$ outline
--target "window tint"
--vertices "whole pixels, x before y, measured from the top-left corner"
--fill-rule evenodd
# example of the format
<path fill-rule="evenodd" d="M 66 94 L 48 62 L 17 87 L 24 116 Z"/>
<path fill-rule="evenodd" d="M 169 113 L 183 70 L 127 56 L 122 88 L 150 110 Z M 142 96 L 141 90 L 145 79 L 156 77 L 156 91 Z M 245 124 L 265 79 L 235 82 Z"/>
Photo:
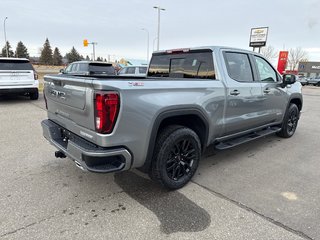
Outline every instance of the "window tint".
<path fill-rule="evenodd" d="M 253 81 L 253 76 L 251 66 L 250 64 L 248 55 L 243 53 L 229 52 L 225 52 L 225 57 L 228 73 L 231 78 L 237 81 L 244 82 Z"/>
<path fill-rule="evenodd" d="M 184 78 L 196 78 L 211 79 L 215 79 L 215 75 L 213 62 L 212 51 L 198 51 L 196 52 L 180 53 L 168 54 L 164 54 L 154 55 L 152 58 L 149 69 L 148 76 L 157 77 Z"/>
<path fill-rule="evenodd" d="M 129 74 L 135 74 L 135 67 L 128 67 L 126 73 Z"/>
<path fill-rule="evenodd" d="M 87 70 L 87 64 L 85 63 L 80 63 L 79 66 L 78 71 L 82 72 L 86 72 Z"/>
<path fill-rule="evenodd" d="M 89 71 L 90 73 L 99 74 L 111 74 L 111 75 L 115 74 L 115 70 L 113 66 L 111 65 L 113 64 L 104 64 L 94 63 L 90 63 L 89 66 Z"/>
<path fill-rule="evenodd" d="M 277 80 L 277 75 L 275 71 L 270 65 L 270 64 L 260 57 L 256 56 L 254 56 L 257 67 L 259 78 L 259 80 L 269 82 L 276 82 Z"/>
<path fill-rule="evenodd" d="M 29 61 L 25 61 L 9 60 L 0 60 L 0 70 L 34 70 L 30 62 Z"/>
<path fill-rule="evenodd" d="M 147 70 L 147 67 L 139 67 L 139 73 L 142 74 L 146 74 Z"/>

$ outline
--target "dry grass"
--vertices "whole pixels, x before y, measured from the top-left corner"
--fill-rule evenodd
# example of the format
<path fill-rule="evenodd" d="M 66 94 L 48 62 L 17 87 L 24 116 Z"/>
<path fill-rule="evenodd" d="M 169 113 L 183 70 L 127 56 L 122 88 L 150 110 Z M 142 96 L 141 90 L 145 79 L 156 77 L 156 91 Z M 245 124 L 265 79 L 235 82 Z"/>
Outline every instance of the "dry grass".
<path fill-rule="evenodd" d="M 40 65 L 33 65 L 38 75 L 39 83 L 39 91 L 43 92 L 43 79 L 45 75 L 50 74 L 58 74 L 61 68 L 62 69 L 66 66 L 58 66 Z"/>

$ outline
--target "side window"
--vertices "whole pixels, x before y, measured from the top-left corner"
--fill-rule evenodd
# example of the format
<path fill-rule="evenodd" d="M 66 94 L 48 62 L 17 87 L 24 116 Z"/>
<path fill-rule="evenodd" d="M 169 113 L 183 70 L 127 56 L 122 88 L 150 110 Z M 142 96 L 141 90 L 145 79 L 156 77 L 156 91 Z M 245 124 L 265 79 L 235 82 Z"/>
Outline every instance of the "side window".
<path fill-rule="evenodd" d="M 128 68 L 122 68 L 119 72 L 119 74 L 126 74 L 126 69 Z"/>
<path fill-rule="evenodd" d="M 142 74 L 146 74 L 147 70 L 147 67 L 139 67 L 139 73 Z"/>
<path fill-rule="evenodd" d="M 249 56 L 248 55 L 244 53 L 230 52 L 225 52 L 224 54 L 228 73 L 231 78 L 237 81 L 242 82 L 248 82 L 253 81 L 253 75 L 251 67 L 249 60 Z"/>
<path fill-rule="evenodd" d="M 78 68 L 78 64 L 73 64 L 71 71 L 72 72 L 77 72 Z"/>
<path fill-rule="evenodd" d="M 71 72 L 71 67 L 72 69 L 73 64 L 69 64 L 65 70 L 65 73 L 67 73 Z"/>
<path fill-rule="evenodd" d="M 83 72 L 88 71 L 87 68 L 87 64 L 83 63 L 81 63 L 80 62 L 78 71 Z"/>
<path fill-rule="evenodd" d="M 275 71 L 270 65 L 269 63 L 260 57 L 256 56 L 254 56 L 254 57 L 257 67 L 259 78 L 260 81 L 267 82 L 276 82 L 277 80 L 277 75 Z"/>
<path fill-rule="evenodd" d="M 135 74 L 135 67 L 128 67 L 127 70 L 127 74 Z"/>

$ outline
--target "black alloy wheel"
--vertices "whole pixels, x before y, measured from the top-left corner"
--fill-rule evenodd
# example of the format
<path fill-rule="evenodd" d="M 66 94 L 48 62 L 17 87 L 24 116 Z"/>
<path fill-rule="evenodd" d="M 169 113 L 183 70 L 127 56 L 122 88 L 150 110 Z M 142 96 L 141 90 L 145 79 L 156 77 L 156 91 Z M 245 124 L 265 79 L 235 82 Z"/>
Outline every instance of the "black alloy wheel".
<path fill-rule="evenodd" d="M 294 110 L 289 112 L 291 113 L 290 114 L 288 118 L 287 125 L 287 130 L 289 135 L 293 135 L 296 129 L 298 122 L 298 112 Z"/>
<path fill-rule="evenodd" d="M 166 163 L 166 168 L 168 177 L 173 180 L 177 181 L 182 178 L 190 174 L 196 155 L 195 153 L 196 151 L 194 144 L 188 139 L 183 139 L 179 141 L 178 141 L 172 148 Z"/>
<path fill-rule="evenodd" d="M 292 102 L 287 110 L 287 111 L 283 120 L 283 121 L 280 132 L 277 133 L 278 136 L 285 138 L 289 138 L 294 135 L 295 132 L 298 124 L 300 112 L 296 104 L 293 103 Z"/>
<path fill-rule="evenodd" d="M 149 174 L 151 178 L 159 182 L 168 189 L 177 189 L 182 187 L 189 182 L 196 171 L 201 157 L 201 144 L 198 135 L 192 130 L 182 126 L 174 125 L 167 127 L 161 131 L 157 139 L 151 170 Z"/>

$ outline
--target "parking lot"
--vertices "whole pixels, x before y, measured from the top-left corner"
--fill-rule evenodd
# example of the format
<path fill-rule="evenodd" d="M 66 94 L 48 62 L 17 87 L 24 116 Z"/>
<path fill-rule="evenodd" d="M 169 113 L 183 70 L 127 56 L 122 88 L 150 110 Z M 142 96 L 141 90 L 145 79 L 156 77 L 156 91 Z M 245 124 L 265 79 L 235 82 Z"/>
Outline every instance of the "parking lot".
<path fill-rule="evenodd" d="M 318 151 L 320 128 L 320 87 L 305 86 L 303 90 L 304 98 L 304 105 L 298 128 L 294 136 L 289 139 L 281 139 L 274 135 L 228 150 L 219 152 L 212 149 L 208 149 L 192 182 L 180 190 L 169 192 L 159 187 L 138 171 L 134 171 L 103 175 L 83 172 L 67 159 L 58 159 L 54 157 L 54 148 L 43 138 L 40 123 L 46 116 L 43 95 L 37 102 L 21 97 L 0 97 L 1 146 L 0 161 L 2 168 L 0 172 L 0 239 L 278 239 L 320 239 L 320 155 Z"/>

